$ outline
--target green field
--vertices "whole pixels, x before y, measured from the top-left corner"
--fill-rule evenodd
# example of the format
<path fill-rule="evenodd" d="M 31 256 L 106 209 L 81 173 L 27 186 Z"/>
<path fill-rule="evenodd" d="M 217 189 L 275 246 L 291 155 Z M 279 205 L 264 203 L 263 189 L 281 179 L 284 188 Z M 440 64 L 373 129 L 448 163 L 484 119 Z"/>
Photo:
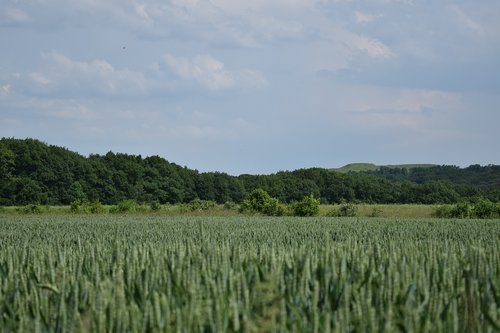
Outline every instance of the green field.
<path fill-rule="evenodd" d="M 329 332 L 494 332 L 500 330 L 500 220 L 393 219 L 383 218 L 336 218 L 192 217 L 93 215 L 0 216 L 0 332 Z"/>

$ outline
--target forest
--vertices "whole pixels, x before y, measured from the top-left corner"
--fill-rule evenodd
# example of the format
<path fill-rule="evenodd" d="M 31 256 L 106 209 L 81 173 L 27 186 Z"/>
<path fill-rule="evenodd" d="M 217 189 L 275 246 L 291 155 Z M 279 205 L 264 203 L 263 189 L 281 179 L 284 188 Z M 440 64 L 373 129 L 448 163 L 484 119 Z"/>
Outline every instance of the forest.
<path fill-rule="evenodd" d="M 0 205 L 5 206 L 37 203 L 47 205 L 66 205 L 77 200 L 84 201 L 97 201 L 107 204 L 116 204 L 124 200 L 134 200 L 139 203 L 186 203 L 197 199 L 214 201 L 218 203 L 234 202 L 239 204 L 250 191 L 261 188 L 285 204 L 312 195 L 324 204 L 345 202 L 393 204 L 451 204 L 482 197 L 494 202 L 500 201 L 500 165 L 474 165 L 464 168 L 453 166 L 438 166 L 415 168 L 396 168 L 382 167 L 375 171 L 342 173 L 323 168 L 311 168 L 292 171 L 282 171 L 267 175 L 245 175 L 233 176 L 220 172 L 201 172 L 178 165 L 158 156 L 143 157 L 138 155 L 110 152 L 104 155 L 93 154 L 86 157 L 62 147 L 47 144 L 35 139 L 1 138 L 0 143 Z"/>

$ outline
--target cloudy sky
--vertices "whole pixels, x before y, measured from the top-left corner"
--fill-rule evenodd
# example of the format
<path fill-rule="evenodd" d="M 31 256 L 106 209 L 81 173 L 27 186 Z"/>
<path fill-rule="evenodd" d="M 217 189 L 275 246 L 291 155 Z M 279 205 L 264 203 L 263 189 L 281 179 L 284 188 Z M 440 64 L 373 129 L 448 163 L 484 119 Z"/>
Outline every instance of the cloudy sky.
<path fill-rule="evenodd" d="M 363 0 L 32 0 L 0 0 L 0 137 L 32 137 L 85 154 L 111 151 L 161 156 L 173 162 L 203 171 L 223 171 L 231 174 L 272 172 L 308 167 L 336 167 L 353 162 L 370 162 L 378 164 L 431 163 L 465 166 L 472 164 L 500 164 L 498 146 L 500 139 L 500 2 L 496 0 Z"/>

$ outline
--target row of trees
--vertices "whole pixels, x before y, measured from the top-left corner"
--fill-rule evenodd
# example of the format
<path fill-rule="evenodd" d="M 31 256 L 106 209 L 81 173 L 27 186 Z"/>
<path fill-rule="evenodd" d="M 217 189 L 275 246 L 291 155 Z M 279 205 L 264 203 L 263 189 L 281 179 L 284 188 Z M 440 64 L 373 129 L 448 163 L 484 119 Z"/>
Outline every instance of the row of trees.
<path fill-rule="evenodd" d="M 492 188 L 497 188 L 500 183 L 500 165 L 490 165 L 486 166 L 474 165 L 464 168 L 460 168 L 456 166 L 450 166 L 444 165 L 442 166 L 406 168 L 396 167 L 387 167 L 383 166 L 375 171 L 368 171 L 368 173 L 385 178 L 392 181 L 399 182 L 409 181 L 421 184 L 425 182 L 442 180 L 449 181 L 455 184 L 468 185 L 473 185 L 483 189 Z"/>
<path fill-rule="evenodd" d="M 436 177 L 436 174 L 446 174 L 447 167 L 440 167 L 439 172 L 432 168 L 404 171 L 407 175 L 393 179 L 383 174 L 357 173 L 344 174 L 326 169 L 314 168 L 282 172 L 269 175 L 247 175 L 233 176 L 218 172 L 203 173 L 174 164 L 158 156 L 146 157 L 109 152 L 105 155 L 92 155 L 85 157 L 61 147 L 48 145 L 37 140 L 2 138 L 0 142 L 0 205 L 23 205 L 32 203 L 51 204 L 69 204 L 74 201 L 99 201 L 105 204 L 114 204 L 129 199 L 139 202 L 186 203 L 198 199 L 220 203 L 231 202 L 241 203 L 250 192 L 260 187 L 272 197 L 286 203 L 300 200 L 311 195 L 324 203 L 355 202 L 378 203 L 456 203 L 466 199 L 482 196 L 496 202 L 500 200 L 500 168 L 496 166 L 476 167 L 464 169 L 448 167 L 453 176 Z M 412 174 L 419 175 L 417 180 L 410 178 Z M 424 177 L 426 170 L 431 177 Z M 460 172 L 467 176 L 460 179 Z"/>

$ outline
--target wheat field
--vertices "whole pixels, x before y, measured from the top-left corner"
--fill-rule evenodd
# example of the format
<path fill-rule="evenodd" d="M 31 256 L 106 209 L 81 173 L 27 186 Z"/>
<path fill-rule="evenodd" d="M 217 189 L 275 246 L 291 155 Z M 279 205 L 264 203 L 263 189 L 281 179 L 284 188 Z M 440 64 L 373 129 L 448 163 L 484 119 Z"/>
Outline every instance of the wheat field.
<path fill-rule="evenodd" d="M 494 332 L 500 330 L 500 220 L 391 219 L 383 218 L 309 218 L 117 216 L 56 216 L 0 216 L 0 332 L 374 332 Z"/>

